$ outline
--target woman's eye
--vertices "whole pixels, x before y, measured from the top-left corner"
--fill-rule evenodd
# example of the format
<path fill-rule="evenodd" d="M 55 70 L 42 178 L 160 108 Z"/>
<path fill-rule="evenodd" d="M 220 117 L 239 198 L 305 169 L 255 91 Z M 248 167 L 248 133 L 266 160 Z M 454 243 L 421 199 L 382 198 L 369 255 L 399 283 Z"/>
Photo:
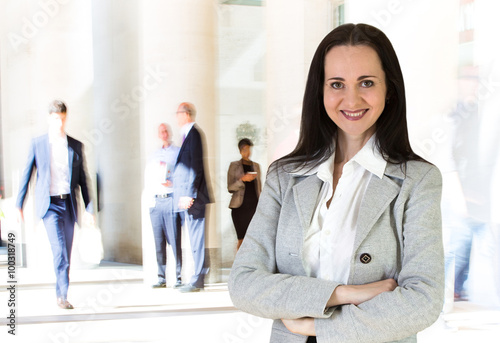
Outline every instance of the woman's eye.
<path fill-rule="evenodd" d="M 333 82 L 332 84 L 331 82 L 331 87 L 335 89 L 339 89 L 343 88 L 343 84 L 340 82 Z"/>
<path fill-rule="evenodd" d="M 370 80 L 365 80 L 361 82 L 361 86 L 366 88 L 370 87 L 374 85 L 374 82 Z"/>

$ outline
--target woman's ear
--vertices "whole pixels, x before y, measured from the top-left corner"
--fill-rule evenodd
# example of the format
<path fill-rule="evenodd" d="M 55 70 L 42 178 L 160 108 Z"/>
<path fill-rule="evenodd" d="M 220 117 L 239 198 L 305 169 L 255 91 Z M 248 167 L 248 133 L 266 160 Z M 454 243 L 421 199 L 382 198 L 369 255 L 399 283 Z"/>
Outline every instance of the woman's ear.
<path fill-rule="evenodd" d="M 388 88 L 386 94 L 386 100 L 385 98 L 386 103 L 390 103 L 389 102 L 392 97 L 394 93 L 394 92 L 392 88 Z"/>

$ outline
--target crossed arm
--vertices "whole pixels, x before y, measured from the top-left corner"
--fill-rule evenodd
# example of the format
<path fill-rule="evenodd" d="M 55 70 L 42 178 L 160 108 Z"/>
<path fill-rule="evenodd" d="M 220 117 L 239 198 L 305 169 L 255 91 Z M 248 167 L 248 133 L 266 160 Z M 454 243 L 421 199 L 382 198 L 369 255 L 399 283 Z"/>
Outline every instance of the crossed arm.
<path fill-rule="evenodd" d="M 336 287 L 326 305 L 327 308 L 349 304 L 358 305 L 373 298 L 381 293 L 393 291 L 397 286 L 395 279 L 387 279 L 380 281 L 363 285 L 340 285 Z M 316 336 L 316 332 L 314 322 L 314 318 L 308 317 L 296 319 L 282 319 L 282 321 L 290 332 L 307 336 Z"/>

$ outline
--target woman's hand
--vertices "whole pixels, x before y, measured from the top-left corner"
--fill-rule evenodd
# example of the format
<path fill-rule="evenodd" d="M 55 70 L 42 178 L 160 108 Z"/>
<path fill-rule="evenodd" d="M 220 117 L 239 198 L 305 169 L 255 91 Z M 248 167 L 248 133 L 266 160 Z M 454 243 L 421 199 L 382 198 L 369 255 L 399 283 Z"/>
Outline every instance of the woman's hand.
<path fill-rule="evenodd" d="M 241 181 L 245 182 L 249 182 L 253 181 L 256 177 L 258 175 L 254 174 L 249 173 L 245 174 L 245 175 L 241 177 Z"/>
<path fill-rule="evenodd" d="M 382 293 L 392 291 L 398 286 L 394 279 L 388 279 L 363 285 L 342 285 L 337 287 L 332 294 L 326 306 L 329 307 L 346 304 L 351 304 L 358 305 L 373 298 Z"/>
<path fill-rule="evenodd" d="M 314 319 L 307 317 L 306 318 L 292 319 L 282 319 L 283 323 L 290 332 L 297 334 L 308 336 L 316 336 L 315 328 L 314 323 Z"/>

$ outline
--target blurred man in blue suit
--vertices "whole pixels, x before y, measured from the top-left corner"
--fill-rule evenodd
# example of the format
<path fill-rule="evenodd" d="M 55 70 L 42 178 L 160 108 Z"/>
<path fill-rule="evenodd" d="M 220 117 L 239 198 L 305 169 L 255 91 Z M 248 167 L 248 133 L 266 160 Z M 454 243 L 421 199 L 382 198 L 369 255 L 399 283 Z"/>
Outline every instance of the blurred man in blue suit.
<path fill-rule="evenodd" d="M 204 279 L 208 270 L 205 264 L 205 205 L 212 202 L 208 191 L 207 182 L 203 159 L 203 142 L 201 130 L 195 123 L 196 110 L 193 104 L 185 102 L 179 105 L 176 114 L 178 124 L 180 128 L 183 139 L 175 167 L 174 174 L 174 204 L 178 204 L 175 210 L 181 218 L 182 224 L 187 223 L 191 247 L 194 263 L 194 274 L 191 278 L 190 283 L 180 288 L 180 292 L 197 292 L 204 288 Z"/>
<path fill-rule="evenodd" d="M 182 287 L 181 275 L 182 263 L 181 238 L 180 218 L 174 213 L 174 198 L 172 178 L 175 165 L 180 148 L 172 144 L 170 125 L 163 123 L 158 126 L 158 136 L 162 143 L 161 148 L 157 149 L 150 158 L 146 167 L 145 176 L 146 174 L 145 183 L 151 222 L 155 244 L 157 263 L 157 273 L 158 281 L 152 288 L 163 288 L 167 286 L 166 274 L 167 254 L 167 244 L 171 245 L 176 265 L 176 282 L 173 288 L 178 288 Z"/>
<path fill-rule="evenodd" d="M 27 165 L 21 177 L 19 194 L 16 202 L 16 206 L 19 212 L 19 221 L 23 220 L 23 207 L 33 170 L 36 168 L 35 207 L 36 218 L 43 220 L 51 246 L 56 277 L 56 293 L 58 306 L 64 309 L 74 309 L 67 299 L 69 283 L 70 262 L 75 223 L 78 217 L 76 196 L 79 187 L 88 213 L 93 214 L 93 208 L 87 183 L 82 143 L 65 134 L 65 129 L 67 110 L 65 103 L 59 100 L 53 100 L 49 107 L 49 133 L 33 139 L 29 152 Z M 89 219 L 93 222 L 94 218 L 92 214 Z"/>

